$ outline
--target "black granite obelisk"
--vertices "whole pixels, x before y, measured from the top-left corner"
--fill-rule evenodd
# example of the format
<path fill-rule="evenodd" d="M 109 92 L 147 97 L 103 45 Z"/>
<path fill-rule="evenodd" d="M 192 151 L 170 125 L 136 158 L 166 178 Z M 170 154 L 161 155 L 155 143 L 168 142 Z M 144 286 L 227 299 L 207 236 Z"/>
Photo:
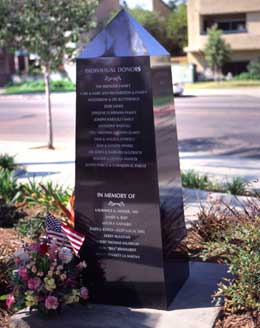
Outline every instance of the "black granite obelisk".
<path fill-rule="evenodd" d="M 77 61 L 77 104 L 76 127 L 76 197 L 75 201 L 76 217 L 76 230 L 86 233 L 86 241 L 80 255 L 89 262 L 89 281 L 93 283 L 92 302 L 166 309 L 189 275 L 187 258 L 178 249 L 178 245 L 186 233 L 183 212 L 183 206 L 172 85 L 169 53 L 126 11 L 122 10 L 107 26 L 82 52 Z"/>

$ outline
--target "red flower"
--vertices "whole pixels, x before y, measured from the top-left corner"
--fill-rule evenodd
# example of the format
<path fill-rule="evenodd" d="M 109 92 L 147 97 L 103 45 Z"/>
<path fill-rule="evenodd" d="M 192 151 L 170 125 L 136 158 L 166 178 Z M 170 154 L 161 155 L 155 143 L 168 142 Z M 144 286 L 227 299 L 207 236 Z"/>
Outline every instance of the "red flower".
<path fill-rule="evenodd" d="M 44 243 L 40 245 L 38 252 L 43 255 L 45 255 L 47 252 L 49 247 L 47 243 Z"/>

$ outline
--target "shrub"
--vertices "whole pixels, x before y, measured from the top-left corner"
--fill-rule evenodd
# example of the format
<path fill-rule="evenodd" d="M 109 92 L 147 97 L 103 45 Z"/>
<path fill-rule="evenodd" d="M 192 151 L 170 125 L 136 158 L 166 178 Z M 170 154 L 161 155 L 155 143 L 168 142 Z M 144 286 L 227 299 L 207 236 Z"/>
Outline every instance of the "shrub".
<path fill-rule="evenodd" d="M 202 175 L 198 173 L 193 170 L 189 170 L 181 173 L 182 183 L 183 187 L 195 189 L 214 191 L 232 194 L 233 195 L 247 195 L 251 194 L 246 188 L 248 184 L 245 180 L 239 177 L 235 177 L 229 182 L 222 184 L 214 182 L 206 175 Z"/>
<path fill-rule="evenodd" d="M 260 296 L 259 292 L 260 288 L 260 219 L 258 218 L 254 224 L 250 223 L 241 223 L 228 229 L 225 235 L 223 241 L 214 242 L 210 242 L 205 245 L 204 254 L 204 258 L 206 259 L 213 256 L 221 256 L 228 265 L 230 273 L 232 274 L 234 278 L 225 280 L 220 284 L 215 297 L 224 297 L 225 302 L 224 307 L 226 312 L 237 313 L 242 311 L 247 312 L 252 312 L 260 309 Z"/>
<path fill-rule="evenodd" d="M 244 72 L 235 77 L 236 80 L 260 80 L 260 58 L 255 62 L 253 62 L 249 64 L 247 68 L 248 70 L 248 72 Z"/>
<path fill-rule="evenodd" d="M 226 313 L 232 313 L 236 314 L 243 313 L 251 313 L 252 317 L 260 310 L 260 243 L 260 197 L 256 194 L 254 198 L 248 200 L 246 204 L 241 208 L 232 207 L 218 200 L 212 201 L 211 206 L 202 209 L 197 221 L 192 225 L 190 237 L 194 240 L 200 238 L 200 248 L 197 252 L 204 260 L 211 261 L 223 262 L 227 264 L 232 277 L 222 281 L 215 296 L 217 302 L 224 297 L 224 309 Z"/>
<path fill-rule="evenodd" d="M 0 168 L 5 169 L 7 169 L 11 171 L 15 169 L 16 167 L 15 161 L 13 156 L 6 154 L 0 154 Z"/>
<path fill-rule="evenodd" d="M 13 172 L 7 169 L 0 169 L 0 199 L 1 199 L 6 203 L 8 203 L 13 204 L 21 195 L 21 187 L 17 182 L 17 178 L 15 177 Z"/>
<path fill-rule="evenodd" d="M 45 88 L 44 81 L 42 80 L 34 80 L 36 81 L 31 81 L 15 83 L 9 83 L 5 86 L 7 94 L 8 93 L 13 93 L 40 92 L 44 92 Z M 54 80 L 50 82 L 50 87 L 51 91 L 75 91 L 75 84 L 69 80 L 63 79 L 65 80 Z"/>
<path fill-rule="evenodd" d="M 6 204 L 4 201 L 0 200 L 0 227 L 7 228 L 12 228 L 17 223 L 19 219 L 24 217 L 26 215 L 23 211 L 16 208 L 16 206 L 10 204 Z"/>
<path fill-rule="evenodd" d="M 255 76 L 248 72 L 244 72 L 234 77 L 234 79 L 239 81 L 242 80 L 260 80 L 260 76 L 259 78 L 256 78 Z"/>
<path fill-rule="evenodd" d="M 31 239 L 34 240 L 38 239 L 40 236 L 44 231 L 45 214 L 39 213 L 38 214 L 32 217 L 25 217 L 20 219 L 16 225 L 16 229 L 22 236 L 26 236 Z"/>
<path fill-rule="evenodd" d="M 252 76 L 256 79 L 260 79 L 260 58 L 257 58 L 259 59 L 255 62 L 250 63 L 248 66 L 248 70 L 251 75 Z"/>
<path fill-rule="evenodd" d="M 44 183 L 43 184 L 46 189 L 48 193 L 44 192 L 39 183 L 34 179 L 28 179 L 28 183 L 27 183 L 22 186 L 24 199 L 29 206 L 33 206 L 38 205 L 46 207 L 47 211 L 53 211 L 60 212 L 60 207 L 56 203 L 52 195 L 54 195 L 65 207 L 69 200 L 71 194 L 71 190 L 63 188 L 63 186 L 56 184 L 51 181 Z"/>
<path fill-rule="evenodd" d="M 190 188 L 205 190 L 214 190 L 218 187 L 212 183 L 209 179 L 207 175 L 201 175 L 193 170 L 189 170 L 185 172 L 183 172 L 181 173 L 182 183 L 183 187 Z"/>
<path fill-rule="evenodd" d="M 246 187 L 247 183 L 242 178 L 236 177 L 237 178 L 233 178 L 229 183 L 228 181 L 225 185 L 225 191 L 233 195 L 244 195 L 246 192 Z"/>

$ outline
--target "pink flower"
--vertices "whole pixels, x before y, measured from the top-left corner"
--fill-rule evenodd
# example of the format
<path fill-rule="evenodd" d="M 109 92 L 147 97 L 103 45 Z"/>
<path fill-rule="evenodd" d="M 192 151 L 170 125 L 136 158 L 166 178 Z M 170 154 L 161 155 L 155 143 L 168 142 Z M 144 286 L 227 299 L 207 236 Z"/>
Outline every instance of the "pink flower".
<path fill-rule="evenodd" d="M 30 243 L 29 249 L 33 251 L 38 252 L 39 246 L 39 244 L 37 243 L 32 243 L 31 245 Z"/>
<path fill-rule="evenodd" d="M 78 262 L 77 267 L 80 271 L 81 270 L 87 267 L 87 265 L 85 261 L 83 261 L 79 263 Z"/>
<path fill-rule="evenodd" d="M 82 287 L 80 290 L 80 296 L 82 299 L 87 300 L 89 297 L 89 292 L 87 288 L 86 287 Z"/>
<path fill-rule="evenodd" d="M 56 244 L 51 244 L 49 248 L 49 251 L 50 257 L 52 260 L 56 259 L 56 253 L 58 248 L 57 248 Z"/>
<path fill-rule="evenodd" d="M 18 275 L 22 280 L 27 281 L 29 279 L 28 272 L 26 268 L 22 267 L 23 268 L 19 268 L 18 273 Z"/>
<path fill-rule="evenodd" d="M 45 307 L 49 310 L 55 310 L 57 309 L 59 304 L 58 299 L 54 296 L 48 296 L 45 300 Z"/>
<path fill-rule="evenodd" d="M 15 298 L 13 294 L 9 294 L 6 300 L 6 305 L 9 310 L 12 305 L 13 304 L 15 303 Z"/>
<path fill-rule="evenodd" d="M 37 277 L 36 278 L 32 278 L 28 280 L 28 288 L 32 290 L 35 290 L 39 288 L 37 287 L 39 287 L 41 283 L 41 279 Z"/>

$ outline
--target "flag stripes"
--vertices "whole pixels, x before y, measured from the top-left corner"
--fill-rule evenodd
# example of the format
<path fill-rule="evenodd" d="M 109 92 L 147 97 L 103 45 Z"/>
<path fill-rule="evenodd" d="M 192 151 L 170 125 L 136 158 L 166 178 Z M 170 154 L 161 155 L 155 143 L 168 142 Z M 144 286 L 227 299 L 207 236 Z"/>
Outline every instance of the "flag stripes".
<path fill-rule="evenodd" d="M 84 243 L 85 237 L 84 235 L 76 231 L 58 220 L 51 214 L 47 214 L 45 221 L 46 231 L 48 237 L 50 242 L 54 242 L 57 246 L 65 246 L 69 248 L 74 251 L 76 255 L 77 255 L 83 243 Z"/>

